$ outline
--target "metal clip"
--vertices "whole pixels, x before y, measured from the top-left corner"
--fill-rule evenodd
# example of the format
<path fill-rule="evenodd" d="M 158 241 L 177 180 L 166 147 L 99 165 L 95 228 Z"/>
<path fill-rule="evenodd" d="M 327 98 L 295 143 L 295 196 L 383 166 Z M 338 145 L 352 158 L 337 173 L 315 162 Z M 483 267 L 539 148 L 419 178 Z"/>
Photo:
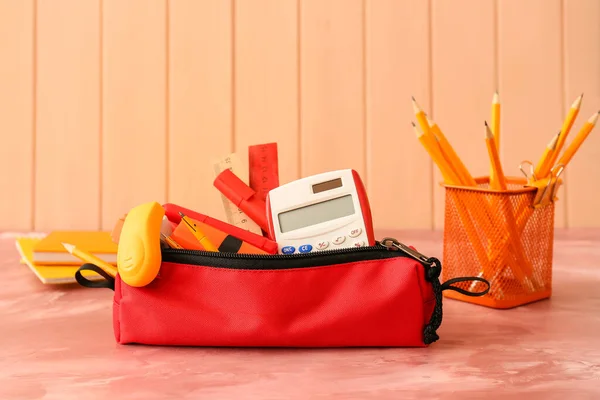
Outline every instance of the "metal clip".
<path fill-rule="evenodd" d="M 529 181 L 535 181 L 538 179 L 537 178 L 534 171 L 535 170 L 534 166 L 532 162 L 528 160 L 523 160 L 520 165 L 519 163 L 519 168 L 529 183 Z M 529 164 L 530 168 L 530 175 L 529 175 L 524 171 L 523 166 L 525 164 Z"/>
<path fill-rule="evenodd" d="M 429 258 L 415 250 L 407 246 L 393 238 L 385 238 L 379 243 L 383 246 L 392 251 L 400 250 L 416 260 L 427 265 L 431 265 Z"/>

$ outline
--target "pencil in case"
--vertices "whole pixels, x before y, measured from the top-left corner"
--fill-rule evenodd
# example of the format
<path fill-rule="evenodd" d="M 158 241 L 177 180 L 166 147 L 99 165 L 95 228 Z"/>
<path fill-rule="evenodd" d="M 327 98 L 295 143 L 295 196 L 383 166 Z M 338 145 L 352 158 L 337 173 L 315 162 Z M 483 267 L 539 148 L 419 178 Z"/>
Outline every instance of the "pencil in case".
<path fill-rule="evenodd" d="M 442 291 L 449 289 L 480 297 L 489 291 L 489 284 L 485 279 L 473 277 L 455 278 L 440 285 L 441 264 L 436 258 L 428 258 L 392 239 L 385 239 L 374 246 L 321 251 L 316 253 L 279 255 L 221 253 L 196 250 L 162 249 L 159 273 L 153 281 L 143 287 L 132 287 L 123 282 L 118 274 L 114 279 L 92 264 L 83 264 L 77 273 L 77 281 L 85 287 L 106 287 L 114 290 L 113 316 L 114 334 L 117 342 L 123 344 L 133 343 L 153 345 L 263 347 L 424 347 L 438 340 L 437 330 L 442 321 Z M 486 291 L 474 293 L 452 286 L 454 282 L 478 280 L 488 284 Z M 84 270 L 92 270 L 102 275 L 106 281 L 89 281 L 80 274 Z"/>

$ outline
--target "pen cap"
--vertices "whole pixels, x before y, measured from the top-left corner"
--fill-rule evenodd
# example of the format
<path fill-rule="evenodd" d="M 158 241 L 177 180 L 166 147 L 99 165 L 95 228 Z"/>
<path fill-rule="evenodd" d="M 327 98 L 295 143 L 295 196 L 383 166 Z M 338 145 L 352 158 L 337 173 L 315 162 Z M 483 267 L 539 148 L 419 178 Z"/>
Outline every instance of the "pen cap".
<path fill-rule="evenodd" d="M 234 173 L 227 169 L 220 173 L 214 181 L 214 186 L 224 195 L 237 206 L 239 206 L 241 202 L 249 199 L 257 193 L 247 185 L 238 177 Z"/>

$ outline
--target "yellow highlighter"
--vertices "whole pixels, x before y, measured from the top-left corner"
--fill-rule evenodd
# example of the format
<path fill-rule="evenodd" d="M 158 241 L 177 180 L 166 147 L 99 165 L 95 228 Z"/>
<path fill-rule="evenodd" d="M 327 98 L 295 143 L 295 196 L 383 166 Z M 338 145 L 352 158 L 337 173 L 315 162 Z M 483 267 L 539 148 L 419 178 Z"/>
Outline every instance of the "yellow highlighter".
<path fill-rule="evenodd" d="M 101 269 L 109 275 L 114 278 L 117 274 L 117 268 L 101 259 L 89 253 L 78 248 L 74 245 L 66 243 L 61 243 L 69 253 L 87 263 L 90 263 L 95 265 Z"/>
<path fill-rule="evenodd" d="M 204 248 L 205 250 L 210 251 L 218 252 L 218 250 L 215 246 L 197 226 L 192 222 L 181 212 L 179 212 L 181 219 L 186 225 L 198 241 Z"/>

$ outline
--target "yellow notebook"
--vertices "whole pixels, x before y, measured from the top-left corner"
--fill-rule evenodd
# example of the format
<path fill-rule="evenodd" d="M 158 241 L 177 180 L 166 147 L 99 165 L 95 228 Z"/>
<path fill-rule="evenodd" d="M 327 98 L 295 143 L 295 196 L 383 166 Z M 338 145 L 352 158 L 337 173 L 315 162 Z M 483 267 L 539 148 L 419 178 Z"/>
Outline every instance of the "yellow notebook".
<path fill-rule="evenodd" d="M 41 239 L 37 238 L 24 237 L 16 239 L 16 246 L 22 258 L 22 262 L 26 264 L 39 279 L 45 284 L 63 284 L 76 282 L 75 275 L 76 271 L 83 263 L 81 260 L 79 265 L 60 265 L 46 266 L 34 264 L 32 260 L 34 246 L 39 243 Z M 92 271 L 82 271 L 82 275 L 91 280 L 100 280 L 105 279 Z"/>
<path fill-rule="evenodd" d="M 67 252 L 62 243 L 67 243 L 75 245 L 78 248 L 92 254 L 105 261 L 112 264 L 116 264 L 117 260 L 117 244 L 112 241 L 111 232 L 95 231 L 55 231 L 50 233 L 35 245 L 33 251 L 33 262 L 40 265 L 46 265 L 55 264 L 64 265 L 68 264 L 81 265 L 81 260 Z"/>

